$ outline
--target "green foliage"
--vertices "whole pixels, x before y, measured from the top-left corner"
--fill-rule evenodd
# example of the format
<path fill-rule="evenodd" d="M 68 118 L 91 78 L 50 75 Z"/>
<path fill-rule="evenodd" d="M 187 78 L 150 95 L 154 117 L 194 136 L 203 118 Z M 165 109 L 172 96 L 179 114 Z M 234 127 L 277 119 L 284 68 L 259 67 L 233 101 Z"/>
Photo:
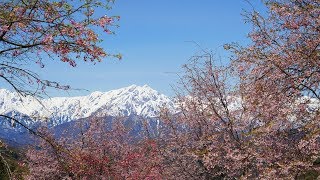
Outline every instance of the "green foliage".
<path fill-rule="evenodd" d="M 318 157 L 313 163 L 313 165 L 320 165 L 320 157 Z"/>
<path fill-rule="evenodd" d="M 17 179 L 23 179 L 23 176 L 28 173 L 28 170 L 26 166 L 24 166 L 22 161 L 24 157 L 21 152 L 17 149 L 3 146 L 0 145 L 0 153 L 2 157 L 0 159 L 0 179 L 3 180 L 8 180 L 10 179 L 10 175 L 8 172 L 7 167 L 9 166 L 12 177 L 12 178 Z"/>
<path fill-rule="evenodd" d="M 318 172 L 315 170 L 311 170 L 309 171 L 308 171 L 300 175 L 295 179 L 300 180 L 316 180 L 319 176 L 320 175 L 319 172 Z"/>

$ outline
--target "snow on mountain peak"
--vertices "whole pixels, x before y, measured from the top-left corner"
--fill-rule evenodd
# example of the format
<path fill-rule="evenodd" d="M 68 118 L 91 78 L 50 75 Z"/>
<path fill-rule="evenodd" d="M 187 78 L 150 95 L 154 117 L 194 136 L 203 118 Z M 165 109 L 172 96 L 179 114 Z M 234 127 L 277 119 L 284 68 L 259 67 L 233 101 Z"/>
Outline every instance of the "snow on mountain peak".
<path fill-rule="evenodd" d="M 128 116 L 132 114 L 148 117 L 153 117 L 158 116 L 160 107 L 165 105 L 173 109 L 175 104 L 166 96 L 158 92 L 147 85 L 142 86 L 134 85 L 123 88 L 106 92 L 93 92 L 87 96 L 69 97 L 56 97 L 48 99 L 41 99 L 40 102 L 31 97 L 20 98 L 17 94 L 4 89 L 0 89 L 0 113 L 3 114 L 12 111 L 16 111 L 25 114 L 34 118 L 44 119 L 45 118 L 52 118 L 59 121 L 67 121 L 75 119 L 84 118 L 93 115 L 103 116 L 108 115 L 114 116 L 121 115 Z"/>

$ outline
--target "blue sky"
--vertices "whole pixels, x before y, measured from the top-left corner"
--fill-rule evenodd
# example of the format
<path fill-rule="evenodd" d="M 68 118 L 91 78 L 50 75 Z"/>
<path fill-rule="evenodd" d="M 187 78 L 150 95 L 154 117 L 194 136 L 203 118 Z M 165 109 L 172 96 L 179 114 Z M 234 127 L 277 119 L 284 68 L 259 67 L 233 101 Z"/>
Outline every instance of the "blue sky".
<path fill-rule="evenodd" d="M 116 0 L 112 10 L 108 12 L 108 15 L 118 15 L 122 18 L 118 23 L 120 27 L 115 29 L 116 35 L 112 35 L 102 36 L 104 40 L 102 46 L 108 51 L 112 53 L 121 53 L 124 58 L 120 61 L 113 59 L 106 59 L 102 62 L 96 64 L 79 62 L 77 67 L 73 68 L 63 63 L 50 61 L 46 63 L 46 68 L 42 69 L 35 69 L 42 77 L 70 85 L 74 88 L 86 89 L 90 91 L 106 91 L 131 85 L 132 84 L 142 85 L 147 84 L 162 93 L 172 96 L 173 92 L 170 85 L 175 85 L 178 79 L 174 73 L 181 72 L 181 66 L 189 61 L 187 60 L 199 50 L 195 44 L 186 41 L 195 41 L 204 48 L 213 50 L 222 56 L 222 60 L 228 61 L 227 55 L 221 46 L 226 43 L 235 42 L 244 43 L 248 42 L 246 37 L 251 28 L 249 24 L 244 24 L 244 18 L 240 15 L 243 11 L 243 9 L 250 10 L 249 4 L 243 0 L 148 0 Z M 88 91 L 68 91 L 70 96 L 90 94 Z M 56 91 L 51 91 L 50 95 L 55 96 L 63 96 L 68 95 L 66 92 Z M 256 0 L 253 4 L 257 10 L 262 8 L 261 2 Z"/>

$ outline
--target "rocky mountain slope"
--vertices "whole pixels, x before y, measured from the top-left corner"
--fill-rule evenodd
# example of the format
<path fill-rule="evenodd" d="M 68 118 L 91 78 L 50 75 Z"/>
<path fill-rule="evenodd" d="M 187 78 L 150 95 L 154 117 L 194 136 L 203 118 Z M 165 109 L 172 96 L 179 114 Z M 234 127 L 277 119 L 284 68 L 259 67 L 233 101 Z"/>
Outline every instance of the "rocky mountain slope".
<path fill-rule="evenodd" d="M 131 86 L 106 92 L 94 92 L 86 96 L 72 97 L 56 97 L 48 99 L 40 99 L 39 101 L 31 97 L 21 97 L 16 93 L 4 89 L 0 89 L 0 114 L 8 114 L 14 116 L 17 114 L 22 114 L 31 117 L 32 119 L 45 120 L 49 120 L 56 125 L 73 120 L 88 117 L 92 115 L 103 117 L 104 116 L 125 116 L 136 115 L 144 117 L 155 117 L 159 115 L 160 108 L 164 105 L 174 110 L 174 104 L 169 98 L 146 85 L 142 86 L 132 85 Z"/>

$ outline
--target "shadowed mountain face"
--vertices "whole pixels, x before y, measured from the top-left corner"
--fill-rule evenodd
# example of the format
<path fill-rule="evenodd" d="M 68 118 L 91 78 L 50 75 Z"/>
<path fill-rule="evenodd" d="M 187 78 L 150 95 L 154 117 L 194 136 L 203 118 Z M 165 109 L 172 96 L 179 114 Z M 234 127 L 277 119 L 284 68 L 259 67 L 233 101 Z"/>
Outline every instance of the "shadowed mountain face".
<path fill-rule="evenodd" d="M 111 130 L 114 124 L 121 121 L 124 125 L 129 131 L 129 135 L 134 139 L 139 139 L 145 137 L 155 137 L 159 134 L 159 130 L 162 126 L 162 122 L 161 124 L 158 118 L 147 118 L 135 115 L 131 115 L 124 117 L 116 117 L 110 116 L 94 118 L 86 118 L 68 122 L 58 125 L 53 128 L 52 129 L 54 133 L 57 138 L 66 136 L 70 137 L 74 137 L 81 136 L 81 131 L 84 132 L 89 128 L 91 122 L 98 121 L 103 122 L 104 128 L 106 130 Z"/>
<path fill-rule="evenodd" d="M 149 128 L 150 133 L 154 135 L 157 133 L 157 129 L 160 121 L 156 118 L 159 114 L 161 107 L 165 106 L 174 111 L 174 103 L 166 96 L 159 93 L 146 85 L 142 86 L 131 85 L 131 86 L 107 92 L 94 92 L 87 96 L 73 97 L 58 97 L 47 99 L 36 100 L 31 97 L 21 97 L 17 94 L 0 88 L 0 114 L 4 114 L 19 120 L 23 124 L 35 130 L 42 125 L 46 126 L 53 130 L 57 136 L 61 136 L 62 132 L 68 129 L 73 129 L 75 134 L 77 134 L 77 124 L 80 122 L 86 122 L 89 117 L 101 118 L 111 124 L 118 117 L 123 117 L 126 126 L 130 127 L 132 135 L 139 137 L 143 128 Z M 20 125 L 10 120 L 4 118 L 0 118 L 0 138 L 4 139 L 8 142 L 22 145 L 32 143 L 33 135 Z"/>
<path fill-rule="evenodd" d="M 56 138 L 65 137 L 75 137 L 75 138 L 79 136 L 88 129 L 90 125 L 90 121 L 95 120 L 99 120 L 104 122 L 105 128 L 106 130 L 111 129 L 113 125 L 116 121 L 120 121 L 130 130 L 129 133 L 134 139 L 139 139 L 147 136 L 150 137 L 154 137 L 158 135 L 159 129 L 161 125 L 159 119 L 155 118 L 148 118 L 131 114 L 133 115 L 122 117 L 116 117 L 110 116 L 93 118 L 93 117 L 84 118 L 76 120 L 68 121 L 54 126 L 50 125 L 50 122 L 46 123 L 37 121 L 32 123 L 32 120 L 24 116 L 24 119 L 19 120 L 22 124 L 26 124 L 31 130 L 37 131 L 38 128 L 42 126 L 49 127 L 49 130 L 54 134 Z M 30 144 L 34 144 L 37 139 L 35 135 L 25 128 L 20 125 L 13 122 L 7 119 L 0 117 L 0 139 L 4 140 L 8 144 L 15 146 L 22 146 Z M 146 129 L 149 134 L 146 134 Z"/>

